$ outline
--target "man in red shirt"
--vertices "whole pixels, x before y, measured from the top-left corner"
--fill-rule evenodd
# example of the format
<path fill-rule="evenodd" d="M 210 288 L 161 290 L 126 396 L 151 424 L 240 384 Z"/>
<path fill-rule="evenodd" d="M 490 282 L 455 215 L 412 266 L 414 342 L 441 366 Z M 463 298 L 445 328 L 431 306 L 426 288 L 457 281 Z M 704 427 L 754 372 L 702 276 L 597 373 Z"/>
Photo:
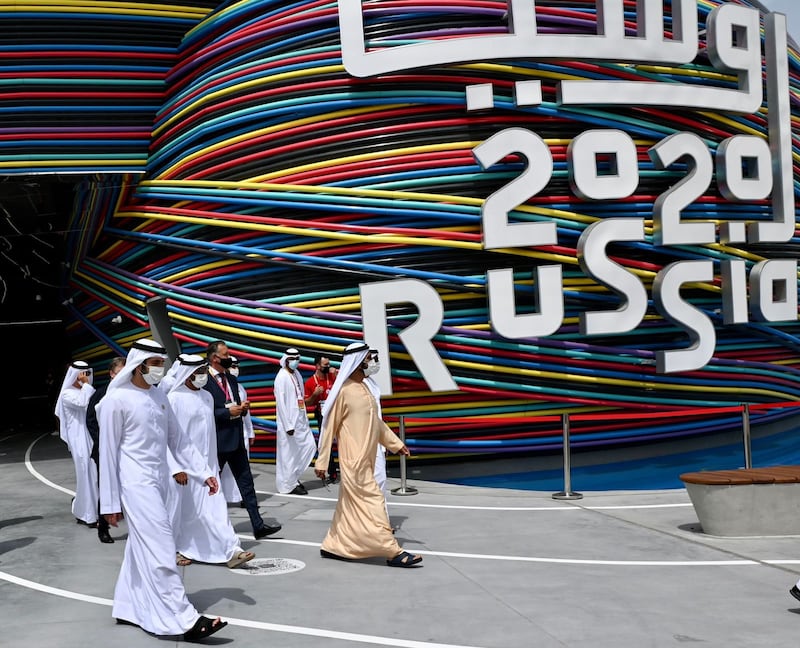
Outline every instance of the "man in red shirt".
<path fill-rule="evenodd" d="M 315 372 L 304 383 L 304 395 L 306 411 L 313 411 L 318 428 L 318 434 L 322 429 L 322 407 L 336 378 L 336 369 L 331 366 L 329 358 L 325 355 L 316 355 L 315 360 Z M 327 467 L 328 476 L 331 483 L 335 483 L 338 478 L 337 468 L 334 462 L 333 453 L 331 453 L 331 457 Z"/>

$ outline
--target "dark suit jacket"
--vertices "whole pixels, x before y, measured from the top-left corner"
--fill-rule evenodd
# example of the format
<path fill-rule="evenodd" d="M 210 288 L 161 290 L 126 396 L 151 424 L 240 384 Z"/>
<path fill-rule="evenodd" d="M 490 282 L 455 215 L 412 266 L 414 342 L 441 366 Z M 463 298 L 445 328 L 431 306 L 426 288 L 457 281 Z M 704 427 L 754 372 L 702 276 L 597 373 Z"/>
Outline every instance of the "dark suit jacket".
<path fill-rule="evenodd" d="M 107 389 L 107 385 L 97 388 L 95 392 L 91 397 L 88 404 L 85 421 L 93 446 L 91 452 L 91 457 L 95 462 L 99 462 L 99 426 L 96 414 L 95 408 L 105 394 Z"/>
<path fill-rule="evenodd" d="M 216 425 L 218 453 L 226 453 L 236 451 L 240 446 L 244 449 L 243 430 L 242 418 L 231 419 L 229 411 L 225 406 L 226 400 L 225 395 L 216 378 L 209 373 L 209 377 L 204 389 L 211 393 L 214 400 L 214 414 Z M 228 373 L 225 374 L 231 395 L 236 403 L 240 405 L 238 382 L 236 378 Z"/>

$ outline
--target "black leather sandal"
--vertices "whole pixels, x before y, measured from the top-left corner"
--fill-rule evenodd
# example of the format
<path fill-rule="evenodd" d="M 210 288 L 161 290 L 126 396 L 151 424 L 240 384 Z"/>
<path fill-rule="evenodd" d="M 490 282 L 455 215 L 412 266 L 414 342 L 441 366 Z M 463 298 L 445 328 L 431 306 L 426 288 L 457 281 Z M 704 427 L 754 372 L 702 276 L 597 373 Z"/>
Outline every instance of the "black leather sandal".
<path fill-rule="evenodd" d="M 388 566 L 406 568 L 415 566 L 422 561 L 422 556 L 409 554 L 411 553 L 404 551 L 391 559 L 387 559 L 386 562 Z"/>
<path fill-rule="evenodd" d="M 192 628 L 184 633 L 183 637 L 185 641 L 196 641 L 201 640 L 212 635 L 229 624 L 219 618 L 213 619 L 201 615 Z"/>

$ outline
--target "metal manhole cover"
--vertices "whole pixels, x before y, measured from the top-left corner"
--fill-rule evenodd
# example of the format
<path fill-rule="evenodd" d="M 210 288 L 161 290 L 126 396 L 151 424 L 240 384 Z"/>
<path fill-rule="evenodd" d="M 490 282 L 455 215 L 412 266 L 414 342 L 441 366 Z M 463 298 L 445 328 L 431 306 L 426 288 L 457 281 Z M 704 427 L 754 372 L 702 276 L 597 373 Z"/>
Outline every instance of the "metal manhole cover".
<path fill-rule="evenodd" d="M 256 558 L 235 569 L 229 570 L 235 574 L 253 576 L 280 575 L 300 570 L 305 568 L 305 563 L 299 560 L 284 558 Z"/>

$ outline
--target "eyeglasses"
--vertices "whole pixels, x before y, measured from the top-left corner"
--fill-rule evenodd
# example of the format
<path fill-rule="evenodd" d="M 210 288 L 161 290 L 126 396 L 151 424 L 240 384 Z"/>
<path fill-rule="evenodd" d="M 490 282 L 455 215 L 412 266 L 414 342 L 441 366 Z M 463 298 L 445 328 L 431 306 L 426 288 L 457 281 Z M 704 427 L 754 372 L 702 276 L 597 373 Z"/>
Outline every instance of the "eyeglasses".
<path fill-rule="evenodd" d="M 373 352 L 368 355 L 369 359 L 377 361 L 378 359 L 378 354 L 377 352 Z"/>

